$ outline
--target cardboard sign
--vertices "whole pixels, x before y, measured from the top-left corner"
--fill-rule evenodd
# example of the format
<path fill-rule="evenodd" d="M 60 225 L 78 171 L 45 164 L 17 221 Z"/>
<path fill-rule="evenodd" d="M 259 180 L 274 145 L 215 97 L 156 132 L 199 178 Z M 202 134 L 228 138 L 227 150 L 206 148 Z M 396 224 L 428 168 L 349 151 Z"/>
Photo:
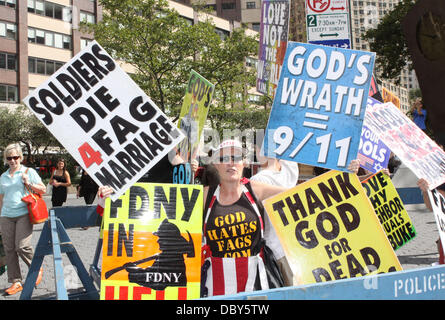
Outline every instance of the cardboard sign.
<path fill-rule="evenodd" d="M 305 284 L 350 278 L 372 274 L 401 270 L 400 264 L 379 222 L 372 206 L 357 176 L 352 174 L 332 170 L 265 201 L 265 207 L 282 245 L 295 277 L 294 284 Z"/>
<path fill-rule="evenodd" d="M 374 132 L 379 135 L 379 137 L 391 150 L 417 177 L 426 179 L 431 189 L 433 189 L 445 182 L 445 152 L 430 138 L 409 118 L 395 106 L 391 103 L 377 104 L 372 108 L 367 108 L 366 113 L 366 125 Z"/>
<path fill-rule="evenodd" d="M 261 10 L 260 38 L 259 47 L 257 71 L 257 82 L 256 87 L 258 92 L 274 97 L 279 79 L 285 53 L 287 47 L 289 23 L 290 9 L 290 0 L 263 0 Z"/>
<path fill-rule="evenodd" d="M 103 248 L 102 252 L 101 299 L 110 300 L 116 299 L 125 300 L 176 300 L 195 299 L 200 297 L 200 288 L 201 249 L 203 197 L 202 186 L 164 184 L 136 183 L 116 201 L 107 200 L 104 215 Z"/>
<path fill-rule="evenodd" d="M 384 168 L 387 168 L 388 163 L 391 151 L 378 137 L 375 133 L 374 133 L 367 127 L 363 124 L 360 140 L 358 158 L 360 161 L 360 166 L 365 169 L 373 173 L 377 172 Z"/>
<path fill-rule="evenodd" d="M 367 119 L 365 115 L 360 141 L 358 154 L 358 158 L 360 161 L 360 166 L 365 169 L 373 173 L 376 173 L 382 169 L 387 168 L 391 150 L 379 139 L 378 135 L 373 132 L 367 127 L 366 122 Z M 367 108 L 371 108 L 375 105 L 382 103 L 377 100 L 368 96 L 367 104 Z"/>
<path fill-rule="evenodd" d="M 168 118 L 103 49 L 97 42 L 93 41 L 23 100 L 27 106 L 73 157 L 88 173 L 98 185 L 110 185 L 116 192 L 110 197 L 115 200 L 161 159 L 185 137 Z"/>
<path fill-rule="evenodd" d="M 383 87 L 382 90 L 382 94 L 383 102 L 392 102 L 396 107 L 400 109 L 400 100 L 397 96 L 387 89 Z"/>
<path fill-rule="evenodd" d="M 442 246 L 442 248 L 445 248 L 445 199 L 443 195 L 436 189 L 431 190 L 427 193 L 432 207 L 436 222 L 439 233 L 440 239 Z"/>
<path fill-rule="evenodd" d="M 196 72 L 192 69 L 185 94 L 178 124 L 178 126 L 186 137 L 178 146 L 178 148 L 180 155 L 185 162 L 189 162 L 197 157 L 196 156 L 201 135 L 207 116 L 214 90 L 214 85 Z"/>
<path fill-rule="evenodd" d="M 310 165 L 343 171 L 347 171 L 347 167 L 351 160 L 356 159 L 358 150 L 375 55 L 374 53 L 300 43 L 289 42 L 281 74 L 278 88 L 271 111 L 263 146 L 264 154 L 270 157 L 293 161 Z"/>
<path fill-rule="evenodd" d="M 407 212 L 404 207 L 403 203 L 396 190 L 389 176 L 388 176 L 382 172 L 379 172 L 363 181 L 362 184 L 380 222 L 390 242 L 393 249 L 396 250 L 406 244 L 416 236 L 416 232 L 413 224 Z"/>

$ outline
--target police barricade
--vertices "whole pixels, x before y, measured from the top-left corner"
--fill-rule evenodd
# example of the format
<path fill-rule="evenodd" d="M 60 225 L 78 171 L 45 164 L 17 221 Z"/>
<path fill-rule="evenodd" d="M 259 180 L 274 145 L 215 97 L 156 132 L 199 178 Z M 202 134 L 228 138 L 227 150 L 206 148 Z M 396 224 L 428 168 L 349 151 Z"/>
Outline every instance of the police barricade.
<path fill-rule="evenodd" d="M 445 299 L 445 265 L 430 267 L 418 269 L 381 274 L 350 279 L 346 279 L 300 286 L 280 288 L 260 291 L 248 292 L 231 295 L 206 298 L 206 300 L 211 300 L 215 299 L 222 300 L 306 300 L 441 300 Z"/>

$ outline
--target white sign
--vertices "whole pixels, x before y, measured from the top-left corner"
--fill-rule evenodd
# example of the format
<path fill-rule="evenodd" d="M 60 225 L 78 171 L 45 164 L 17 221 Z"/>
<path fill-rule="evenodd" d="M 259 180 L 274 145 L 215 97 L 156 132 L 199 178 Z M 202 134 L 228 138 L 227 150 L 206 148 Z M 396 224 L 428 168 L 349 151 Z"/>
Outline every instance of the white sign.
<path fill-rule="evenodd" d="M 323 15 L 307 15 L 307 24 L 308 38 L 312 41 L 326 40 L 343 39 L 349 39 L 349 35 L 348 14 L 327 14 Z"/>
<path fill-rule="evenodd" d="M 24 102 L 36 116 L 59 141 L 81 166 L 85 169 L 98 185 L 110 185 L 116 192 L 110 197 L 114 201 L 180 142 L 185 137 L 170 120 L 119 66 L 97 42 L 93 42 L 76 55 L 45 82 L 24 99 Z"/>
<path fill-rule="evenodd" d="M 347 13 L 348 9 L 347 0 L 306 0 L 306 9 L 308 15 L 313 14 L 328 14 Z"/>
<path fill-rule="evenodd" d="M 442 248 L 445 248 L 445 199 L 441 193 L 436 189 L 432 189 L 434 190 L 428 191 L 428 195 L 434 214 L 442 246 Z"/>

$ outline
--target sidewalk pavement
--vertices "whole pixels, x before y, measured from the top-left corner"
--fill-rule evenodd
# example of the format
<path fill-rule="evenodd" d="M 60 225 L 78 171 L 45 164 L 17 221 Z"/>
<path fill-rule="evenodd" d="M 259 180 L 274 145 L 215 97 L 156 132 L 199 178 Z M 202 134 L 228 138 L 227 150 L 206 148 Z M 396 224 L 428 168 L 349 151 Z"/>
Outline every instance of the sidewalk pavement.
<path fill-rule="evenodd" d="M 404 205 L 412 221 L 415 229 L 417 233 L 416 237 L 395 252 L 404 270 L 428 267 L 437 262 L 439 258 L 436 243 L 439 236 L 433 213 L 427 210 L 424 204 Z M 99 235 L 99 227 L 92 227 L 86 230 L 80 229 L 68 229 L 67 232 L 86 269 L 88 270 L 93 261 Z M 44 272 L 42 281 L 38 287 L 33 291 L 32 300 L 48 299 L 55 297 L 55 286 L 53 260 L 51 255 L 44 257 L 43 267 Z M 74 269 L 65 254 L 62 254 L 64 267 L 65 283 L 69 294 L 83 287 Z M 3 295 L 3 290 L 9 287 L 6 274 L 0 275 L 0 300 L 19 300 L 20 293 L 13 296 L 7 296 Z M 69 194 L 66 205 L 84 205 L 83 198 L 77 200 L 75 194 Z M 33 243 L 34 249 L 42 231 L 43 224 L 34 226 Z M 20 263 L 22 270 L 22 274 L 25 280 L 28 268 L 20 259 Z M 44 196 L 49 208 L 51 207 L 50 196 Z"/>

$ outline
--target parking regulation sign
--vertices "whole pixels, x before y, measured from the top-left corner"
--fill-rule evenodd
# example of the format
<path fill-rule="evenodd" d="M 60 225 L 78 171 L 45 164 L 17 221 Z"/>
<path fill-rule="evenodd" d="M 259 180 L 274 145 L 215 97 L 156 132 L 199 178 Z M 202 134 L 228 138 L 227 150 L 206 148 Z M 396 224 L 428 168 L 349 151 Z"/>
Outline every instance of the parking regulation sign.
<path fill-rule="evenodd" d="M 347 48 L 350 48 L 350 38 L 349 17 L 348 8 L 346 0 L 306 0 L 306 11 L 307 33 L 308 43 L 319 44 L 326 44 L 332 46 Z"/>

